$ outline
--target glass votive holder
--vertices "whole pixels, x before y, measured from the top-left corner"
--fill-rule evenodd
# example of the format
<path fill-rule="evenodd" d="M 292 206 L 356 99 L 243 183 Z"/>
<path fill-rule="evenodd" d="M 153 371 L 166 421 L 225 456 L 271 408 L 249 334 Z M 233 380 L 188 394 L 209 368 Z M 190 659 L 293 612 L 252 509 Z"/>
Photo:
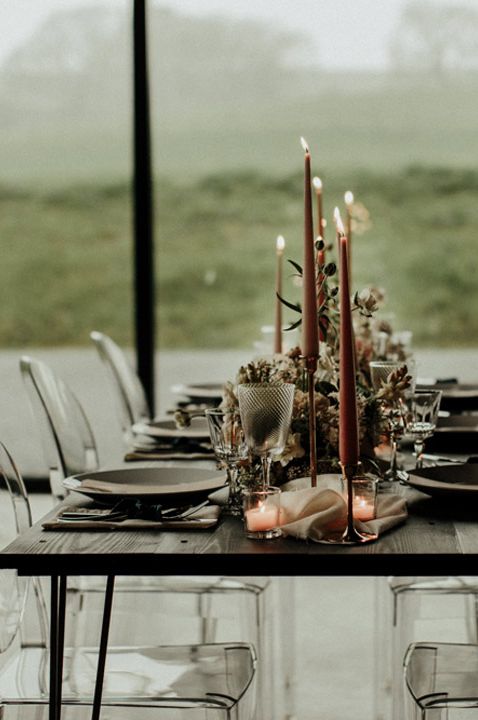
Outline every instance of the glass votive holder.
<path fill-rule="evenodd" d="M 366 522 L 375 519 L 376 515 L 376 509 L 377 487 L 378 479 L 371 475 L 360 475 L 354 476 L 352 481 L 353 493 L 353 512 L 354 520 L 362 521 Z M 343 490 L 345 500 L 348 494 L 345 487 Z"/>
<path fill-rule="evenodd" d="M 377 511 L 377 479 L 371 475 L 359 475 L 352 480 L 353 496 L 353 507 L 354 519 L 366 521 L 375 519 Z"/>
<path fill-rule="evenodd" d="M 265 489 L 255 490 L 247 490 L 243 491 L 243 500 L 245 533 L 248 538 L 262 540 L 277 538 L 281 535 L 281 531 L 279 527 L 280 519 L 280 488 L 270 486 Z"/>

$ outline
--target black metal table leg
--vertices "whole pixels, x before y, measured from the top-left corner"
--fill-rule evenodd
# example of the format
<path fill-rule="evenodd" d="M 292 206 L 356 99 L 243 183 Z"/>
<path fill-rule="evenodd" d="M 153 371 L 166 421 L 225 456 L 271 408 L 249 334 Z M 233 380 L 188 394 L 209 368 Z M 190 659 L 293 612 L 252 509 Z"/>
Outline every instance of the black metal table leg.
<path fill-rule="evenodd" d="M 54 575 L 51 579 L 50 619 L 50 691 L 49 714 L 49 720 L 59 720 L 59 711 L 57 707 L 58 697 L 57 687 L 58 685 L 58 677 L 57 673 L 58 669 L 58 576 Z"/>
<path fill-rule="evenodd" d="M 96 680 L 93 704 L 92 716 L 92 720 L 99 720 L 100 717 L 106 658 L 112 606 L 114 589 L 115 576 L 108 576 L 105 593 L 105 598 L 100 642 Z"/>
<path fill-rule="evenodd" d="M 67 576 L 51 576 L 51 606 L 50 629 L 50 691 L 49 720 L 61 720 L 62 685 L 63 669 L 64 643 Z"/>

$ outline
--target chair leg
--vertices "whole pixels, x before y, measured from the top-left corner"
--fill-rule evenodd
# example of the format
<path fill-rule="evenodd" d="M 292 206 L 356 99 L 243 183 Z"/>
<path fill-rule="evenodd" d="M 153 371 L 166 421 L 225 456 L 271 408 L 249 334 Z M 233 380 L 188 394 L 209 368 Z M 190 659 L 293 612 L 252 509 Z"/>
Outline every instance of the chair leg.
<path fill-rule="evenodd" d="M 393 675 L 391 642 L 394 624 L 395 596 L 390 591 L 386 578 L 377 576 L 374 580 L 374 614 L 377 630 L 374 636 L 374 651 L 373 655 L 374 663 L 374 720 L 390 720 L 392 711 L 392 683 Z"/>

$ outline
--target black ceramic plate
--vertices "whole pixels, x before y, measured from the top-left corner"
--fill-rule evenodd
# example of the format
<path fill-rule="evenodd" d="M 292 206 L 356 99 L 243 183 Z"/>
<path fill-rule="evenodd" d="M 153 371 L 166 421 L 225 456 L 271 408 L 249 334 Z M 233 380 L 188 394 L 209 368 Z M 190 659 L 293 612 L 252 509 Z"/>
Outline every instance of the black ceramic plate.
<path fill-rule="evenodd" d="M 417 489 L 429 495 L 434 496 L 448 498 L 461 498 L 478 500 L 478 465 L 466 463 L 462 465 L 447 465 L 411 471 L 409 475 L 408 484 Z"/>
<path fill-rule="evenodd" d="M 195 383 L 193 384 L 187 384 L 175 385 L 171 388 L 174 393 L 186 396 L 192 400 L 198 401 L 202 400 L 219 401 L 222 399 L 223 385 L 216 383 Z"/>
<path fill-rule="evenodd" d="M 471 454 L 475 452 L 478 447 L 478 415 L 469 415 L 459 414 L 446 417 L 439 417 L 437 427 L 433 435 L 426 442 L 426 452 L 436 452 L 440 454 L 449 453 L 458 453 Z"/>
<path fill-rule="evenodd" d="M 159 468 L 130 468 L 99 471 L 79 474 L 66 478 L 64 482 L 65 487 L 99 501 L 106 503 L 114 503 L 126 497 L 140 499 L 146 502 L 150 502 L 186 505 L 206 497 L 212 492 L 224 486 L 226 479 L 225 473 L 203 469 L 176 467 L 171 468 L 161 467 Z"/>

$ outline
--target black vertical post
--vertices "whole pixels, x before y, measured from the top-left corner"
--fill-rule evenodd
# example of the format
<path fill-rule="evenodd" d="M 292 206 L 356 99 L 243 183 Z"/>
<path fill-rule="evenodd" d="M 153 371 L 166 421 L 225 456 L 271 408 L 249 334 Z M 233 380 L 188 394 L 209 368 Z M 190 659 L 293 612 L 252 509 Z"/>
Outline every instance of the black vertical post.
<path fill-rule="evenodd" d="M 133 15 L 134 79 L 134 269 L 135 342 L 137 367 L 138 374 L 144 386 L 151 412 L 154 416 L 155 407 L 154 390 L 155 317 L 153 220 L 152 199 L 152 180 L 147 53 L 146 16 L 146 0 L 133 0 L 134 4 Z"/>

